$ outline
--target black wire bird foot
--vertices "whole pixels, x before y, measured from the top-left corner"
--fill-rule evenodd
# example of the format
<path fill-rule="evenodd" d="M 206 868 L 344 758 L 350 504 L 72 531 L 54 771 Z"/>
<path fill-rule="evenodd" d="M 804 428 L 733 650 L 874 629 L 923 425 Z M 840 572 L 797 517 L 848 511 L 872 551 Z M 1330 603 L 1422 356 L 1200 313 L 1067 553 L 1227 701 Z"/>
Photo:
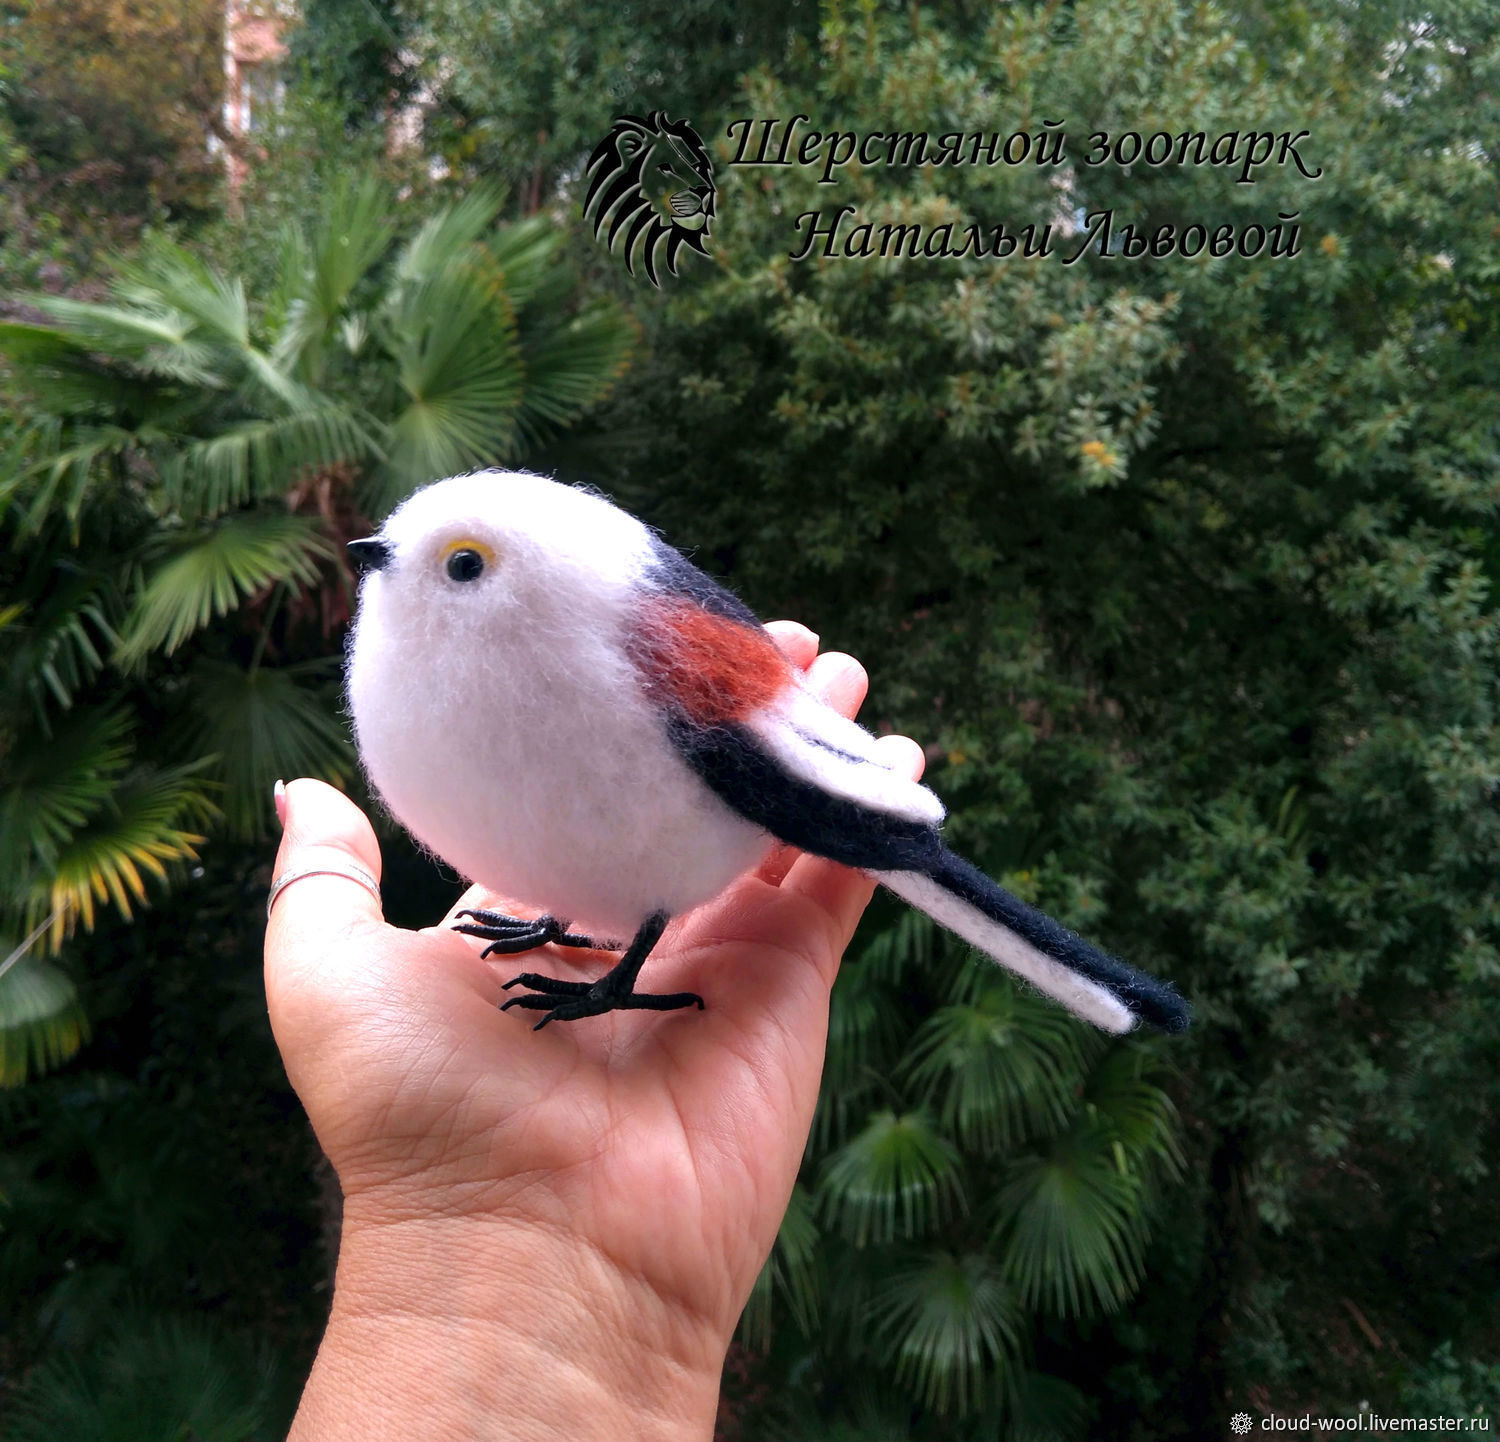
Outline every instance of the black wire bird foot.
<path fill-rule="evenodd" d="M 622 1009 L 671 1010 L 695 1006 L 701 1010 L 706 1005 L 701 997 L 693 993 L 651 994 L 632 991 L 616 994 L 603 989 L 608 978 L 594 984 L 565 982 L 531 973 L 524 973 L 510 981 L 506 986 L 524 985 L 532 989 L 530 993 L 512 998 L 502 1004 L 501 1011 L 516 1007 L 532 1010 L 543 1010 L 548 1013 L 532 1029 L 538 1032 L 551 1021 L 573 1021 Z"/>
<path fill-rule="evenodd" d="M 567 923 L 547 914 L 534 919 L 517 918 L 502 913 L 483 910 L 462 910 L 457 915 L 476 918 L 478 925 L 453 923 L 453 929 L 461 933 L 487 939 L 491 944 L 480 954 L 486 959 L 492 955 L 511 955 L 538 948 L 549 943 L 565 946 L 593 949 L 600 945 L 594 939 L 567 931 Z"/>
<path fill-rule="evenodd" d="M 532 1029 L 538 1032 L 551 1021 L 572 1021 L 626 1009 L 665 1011 L 695 1006 L 704 1010 L 704 1000 L 695 993 L 648 994 L 634 991 L 636 975 L 667 924 L 666 915 L 655 915 L 645 923 L 616 967 L 596 982 L 567 981 L 524 972 L 505 984 L 506 989 L 519 985 L 529 987 L 529 994 L 512 998 L 501 1004 L 502 1011 L 515 1007 L 548 1012 Z"/>

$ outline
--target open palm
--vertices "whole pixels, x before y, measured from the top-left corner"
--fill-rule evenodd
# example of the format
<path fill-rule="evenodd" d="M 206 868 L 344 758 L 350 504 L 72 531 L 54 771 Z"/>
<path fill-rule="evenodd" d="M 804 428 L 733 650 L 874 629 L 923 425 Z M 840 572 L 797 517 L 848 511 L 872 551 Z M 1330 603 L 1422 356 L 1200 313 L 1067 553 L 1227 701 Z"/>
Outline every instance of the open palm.
<path fill-rule="evenodd" d="M 646 965 L 651 990 L 699 992 L 708 1008 L 669 1014 L 627 1011 L 532 1031 L 527 1012 L 500 1012 L 505 981 L 522 968 L 593 979 L 609 968 L 611 956 L 558 948 L 485 962 L 481 942 L 448 929 L 459 908 L 482 906 L 517 912 L 515 901 L 473 888 L 439 926 L 411 933 L 385 925 L 372 896 L 346 878 L 311 875 L 278 899 L 267 938 L 267 985 L 273 1024 L 291 1078 L 345 1189 L 346 1225 L 494 1222 L 513 1229 L 551 1273 L 561 1266 L 573 1290 L 596 1288 L 602 1307 L 657 1308 L 727 1340 L 771 1245 L 792 1189 L 813 1114 L 822 1066 L 831 987 L 840 957 L 872 889 L 868 878 L 821 859 L 780 852 L 711 903 L 672 924 Z M 278 874 L 352 859 L 378 875 L 379 853 L 367 820 L 346 798 L 317 782 L 291 786 Z M 851 716 L 865 693 L 865 673 L 848 657 L 817 655 L 812 633 L 783 622 L 772 633 L 814 688 Z M 920 770 L 920 749 L 899 739 L 893 761 Z"/>

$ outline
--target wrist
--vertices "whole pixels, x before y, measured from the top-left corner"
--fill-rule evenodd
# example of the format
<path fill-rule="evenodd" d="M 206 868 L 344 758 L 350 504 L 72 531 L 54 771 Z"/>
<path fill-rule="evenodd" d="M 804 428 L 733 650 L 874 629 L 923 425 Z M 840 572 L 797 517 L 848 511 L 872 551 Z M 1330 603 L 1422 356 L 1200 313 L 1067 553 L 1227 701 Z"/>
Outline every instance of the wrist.
<path fill-rule="evenodd" d="M 384 1442 L 385 1438 L 442 1437 L 447 1442 L 606 1442 L 705 1442 L 712 1436 L 727 1335 L 615 1264 L 594 1244 L 527 1223 L 470 1216 L 373 1221 L 359 1218 L 357 1207 L 346 1212 L 330 1320 L 288 1442 Z"/>

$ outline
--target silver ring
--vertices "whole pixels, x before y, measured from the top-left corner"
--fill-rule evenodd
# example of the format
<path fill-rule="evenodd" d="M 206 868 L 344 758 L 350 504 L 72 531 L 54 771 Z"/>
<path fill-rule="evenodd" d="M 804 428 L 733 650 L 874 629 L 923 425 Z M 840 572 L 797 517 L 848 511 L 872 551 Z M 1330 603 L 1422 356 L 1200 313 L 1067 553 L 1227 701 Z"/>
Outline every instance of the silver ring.
<path fill-rule="evenodd" d="M 283 890 L 296 881 L 315 875 L 331 875 L 343 877 L 364 886 L 374 897 L 378 903 L 383 903 L 378 881 L 372 874 L 351 860 L 340 867 L 323 866 L 306 868 L 286 873 L 274 880 L 268 895 L 266 911 L 268 919 L 275 901 Z"/>

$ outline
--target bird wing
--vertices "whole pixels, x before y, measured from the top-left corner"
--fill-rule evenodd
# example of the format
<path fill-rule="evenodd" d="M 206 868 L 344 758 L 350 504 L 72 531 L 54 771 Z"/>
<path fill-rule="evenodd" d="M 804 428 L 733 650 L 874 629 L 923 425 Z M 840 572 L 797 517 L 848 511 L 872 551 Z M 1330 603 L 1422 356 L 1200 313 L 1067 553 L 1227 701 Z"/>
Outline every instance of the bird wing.
<path fill-rule="evenodd" d="M 1007 891 L 943 845 L 938 828 L 944 810 L 932 791 L 888 769 L 873 736 L 808 693 L 749 608 L 672 549 L 659 542 L 659 559 L 643 602 L 632 651 L 648 693 L 659 703 L 672 743 L 705 784 L 735 811 L 784 842 L 871 873 L 884 885 L 1076 1013 L 1113 1034 L 1128 1031 L 1141 1019 L 1173 1032 L 1187 1026 L 1187 1007 L 1173 989 L 1099 950 Z"/>
<path fill-rule="evenodd" d="M 809 693 L 759 621 L 744 604 L 673 549 L 658 541 L 631 648 L 647 691 L 663 711 L 672 740 L 695 771 L 729 806 L 784 841 L 858 867 L 888 869 L 917 865 L 941 848 L 936 828 L 945 811 L 933 792 L 892 770 L 872 735 Z"/>
<path fill-rule="evenodd" d="M 878 748 L 875 737 L 797 684 L 780 692 L 770 702 L 744 719 L 745 728 L 791 776 L 815 784 L 827 793 L 896 817 L 936 827 L 946 813 L 938 797 L 926 787 L 891 769 L 890 761 Z"/>

